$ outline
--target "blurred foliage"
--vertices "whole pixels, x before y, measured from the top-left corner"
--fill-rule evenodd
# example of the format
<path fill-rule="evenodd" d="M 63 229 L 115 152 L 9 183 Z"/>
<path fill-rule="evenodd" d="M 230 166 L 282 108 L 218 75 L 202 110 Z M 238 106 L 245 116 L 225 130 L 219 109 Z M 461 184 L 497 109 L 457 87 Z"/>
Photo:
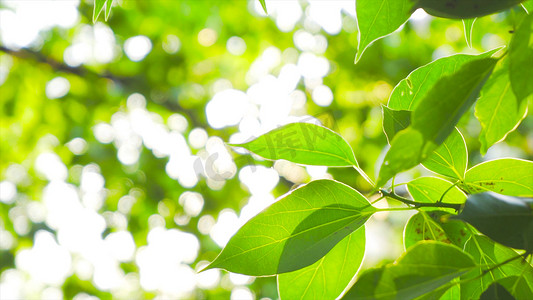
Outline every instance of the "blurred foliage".
<path fill-rule="evenodd" d="M 466 45 L 462 22 L 422 16 L 408 22 L 402 30 L 370 46 L 357 65 L 353 65 L 357 40 L 354 16 L 342 11 L 342 32 L 330 35 L 309 17 L 309 2 L 300 0 L 304 13 L 292 30 L 282 32 L 274 22 L 281 12 L 267 3 L 270 16 L 264 16 L 259 2 L 235 1 L 116 1 L 107 23 L 92 23 L 93 11 L 92 1 L 80 1 L 78 9 L 80 14 L 74 26 L 65 28 L 56 26 L 40 31 L 37 41 L 23 48 L 10 46 L 3 39 L 0 48 L 1 79 L 0 84 L 0 181 L 16 183 L 14 200 L 0 202 L 2 240 L 8 235 L 14 238 L 13 244 L 2 243 L 0 267 L 2 273 L 19 267 L 16 258 L 21 251 L 32 247 L 35 233 L 41 230 L 55 232 L 43 219 L 30 218 L 29 208 L 33 202 L 41 202 L 49 180 L 36 170 L 36 161 L 40 154 L 50 152 L 57 154 L 68 170 L 67 182 L 79 187 L 84 166 L 96 164 L 105 180 L 105 200 L 97 212 L 105 217 L 118 210 L 119 200 L 128 194 L 137 199 L 127 217 L 127 229 L 133 236 L 137 249 L 147 244 L 150 216 L 161 214 L 167 227 L 194 234 L 200 242 L 199 255 L 190 265 L 194 270 L 199 261 L 212 261 L 220 249 L 210 236 L 199 232 L 198 223 L 202 216 L 211 215 L 216 219 L 222 209 L 230 208 L 238 212 L 247 203 L 250 193 L 237 174 L 227 181 L 220 190 L 212 189 L 203 176 L 193 188 L 185 188 L 164 171 L 169 158 L 156 156 L 144 145 L 137 163 L 125 166 L 117 157 L 117 147 L 114 143 L 103 144 L 95 136 L 95 125 L 110 122 L 116 113 L 128 113 L 127 98 L 135 92 L 147 98 L 146 109 L 159 115 L 165 121 L 176 112 L 186 117 L 189 125 L 183 134 L 186 138 L 194 128 L 204 128 L 209 136 L 217 136 L 226 141 L 238 130 L 237 126 L 216 129 L 209 126 L 205 111 L 206 104 L 212 99 L 219 84 L 229 82 L 234 89 L 246 91 L 250 85 L 246 78 L 253 62 L 272 46 L 281 51 L 281 62 L 269 72 L 277 76 L 284 64 L 296 64 L 302 51 L 295 46 L 295 34 L 303 30 L 325 37 L 328 47 L 323 55 L 330 62 L 330 70 L 322 82 L 333 91 L 334 102 L 326 108 L 312 102 L 312 91 L 301 78 L 296 88 L 305 92 L 307 100 L 304 109 L 294 115 L 316 115 L 330 120 L 325 123 L 346 138 L 353 148 L 361 167 L 373 178 L 375 166 L 387 143 L 381 128 L 381 104 L 385 104 L 394 85 L 416 68 L 437 58 L 454 53 L 477 53 L 508 44 L 522 11 L 518 9 L 478 19 L 473 28 L 472 49 Z M 106 63 L 91 62 L 71 67 L 65 61 L 65 53 L 83 30 L 112 30 L 114 58 Z M 533 119 L 529 114 L 516 131 L 510 134 L 505 141 L 490 148 L 486 157 L 512 156 L 533 159 Z M 80 278 L 74 271 L 60 287 L 65 298 L 71 298 L 82 292 L 104 299 L 119 298 L 150 298 L 161 294 L 156 290 L 139 292 L 139 287 L 129 294 L 97 288 L 92 278 Z M 184 215 L 184 207 L 177 201 L 186 190 L 202 193 L 205 203 L 201 214 L 179 226 L 174 217 Z M 480 162 L 478 136 L 480 127 L 471 110 L 460 122 L 461 131 L 465 133 L 472 164 Z M 131 61 L 123 50 L 125 40 L 138 35 L 146 36 L 153 44 L 150 53 L 141 61 Z M 224 275 L 217 287 L 210 289 L 196 288 L 189 298 L 228 298 L 234 286 Z M 371 187 L 353 170 L 329 169 L 331 176 L 367 193 Z M 275 278 L 257 278 L 248 286 L 258 298 L 277 298 Z M 68 93 L 56 99 L 48 99 L 46 85 L 57 76 L 69 81 Z M 246 42 L 246 51 L 241 55 L 230 54 L 226 42 L 235 35 Z M 283 177 L 272 193 L 276 197 L 290 190 L 297 183 Z M 204 46 L 199 43 L 199 35 L 207 27 L 217 34 L 213 45 Z M 76 138 L 81 138 L 87 142 L 86 150 L 74 155 L 68 144 Z M 120 265 L 126 275 L 140 272 L 134 260 Z M 238 169 L 253 162 L 232 151 Z M 179 51 L 165 51 L 174 36 L 179 38 Z M 108 221 L 102 237 L 119 230 Z M 2 1 L 2 12 L 13 10 L 13 1 Z M 416 169 L 401 180 L 427 171 Z M 389 226 L 398 225 L 398 220 L 381 220 Z M 0 33 L 5 36 L 10 28 L 2 25 Z M 35 292 L 41 298 L 46 285 Z M 4 289 L 7 283 L 4 275 L 0 283 Z M 194 154 L 201 154 L 201 149 L 190 148 Z M 264 166 L 271 167 L 272 162 L 260 162 Z M 394 255 L 380 258 L 390 261 Z"/>

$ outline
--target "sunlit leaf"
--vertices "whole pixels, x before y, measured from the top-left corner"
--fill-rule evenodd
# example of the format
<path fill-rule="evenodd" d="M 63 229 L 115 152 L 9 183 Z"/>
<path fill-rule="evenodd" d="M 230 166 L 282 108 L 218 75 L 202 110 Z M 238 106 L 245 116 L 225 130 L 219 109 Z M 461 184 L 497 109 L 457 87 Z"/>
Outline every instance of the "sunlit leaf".
<path fill-rule="evenodd" d="M 526 160 L 511 158 L 506 158 L 502 159 L 497 159 L 481 163 L 473 167 L 466 172 L 464 183 L 465 189 L 470 193 L 476 193 L 490 191 L 505 195 L 524 197 L 533 197 L 533 162 Z"/>
<path fill-rule="evenodd" d="M 426 141 L 438 146 L 448 137 L 463 114 L 474 102 L 477 98 L 481 89 L 494 67 L 498 60 L 494 58 L 482 58 L 465 63 L 457 72 L 449 76 L 442 77 L 428 92 L 413 111 L 411 120 L 412 127 L 420 131 L 423 135 Z"/>
<path fill-rule="evenodd" d="M 424 240 L 431 240 L 438 241 L 446 243 L 451 243 L 446 234 L 444 230 L 424 211 L 421 211 L 411 217 L 407 223 L 404 229 L 404 246 L 406 250 L 418 242 Z"/>
<path fill-rule="evenodd" d="M 530 284 L 533 289 L 533 267 L 528 264 L 524 264 L 523 260 L 518 259 L 505 264 L 496 268 L 493 268 L 480 278 L 480 280 L 468 281 L 468 279 L 482 275 L 483 269 L 476 270 L 461 278 L 465 281 L 461 286 L 461 290 L 462 298 L 467 299 L 478 299 L 484 290 L 488 288 L 490 284 L 498 280 L 512 276 L 520 276 L 528 289 Z M 477 235 L 473 235 L 466 244 L 464 250 L 472 256 L 477 264 L 483 266 L 494 266 L 505 261 L 513 258 L 518 255 L 516 252 L 493 241 L 485 236 Z M 517 287 L 509 289 L 516 295 Z M 520 287 L 518 291 L 523 290 L 525 287 Z"/>
<path fill-rule="evenodd" d="M 456 72 L 449 76 L 442 77 L 425 95 L 415 108 L 411 116 L 411 125 L 406 129 L 398 133 L 394 138 L 382 164 L 380 171 L 377 185 L 382 187 L 391 177 L 400 172 L 412 168 L 427 158 L 450 134 L 461 117 L 477 98 L 481 88 L 497 62 L 495 58 L 480 58 L 466 63 Z"/>
<path fill-rule="evenodd" d="M 438 288 L 448 283 L 455 278 L 472 270 L 476 267 L 471 257 L 464 253 L 460 249 L 455 246 L 433 241 L 422 241 L 408 249 L 406 253 L 395 263 L 376 269 L 371 269 L 364 272 L 343 299 L 412 299 L 421 296 Z"/>
<path fill-rule="evenodd" d="M 412 72 L 404 79 L 399 82 L 395 87 L 389 98 L 387 106 L 392 109 L 399 110 L 414 110 L 418 104 L 427 93 L 435 84 L 442 77 L 451 75 L 460 69 L 466 63 L 480 58 L 489 57 L 501 49 L 498 48 L 478 55 L 457 54 L 438 59 L 418 68 Z"/>
<path fill-rule="evenodd" d="M 386 135 L 389 142 L 390 143 L 397 132 L 401 131 L 409 126 L 410 122 L 411 111 L 405 110 L 395 110 L 390 108 L 386 106 L 382 106 L 383 114 L 383 129 Z"/>
<path fill-rule="evenodd" d="M 531 269 L 529 274 L 525 274 L 521 276 L 509 276 L 496 281 L 498 283 L 505 287 L 517 300 L 529 300 L 533 294 L 533 287 L 530 285 L 533 281 L 530 275 L 532 271 Z M 524 269 L 530 267 L 524 265 Z"/>
<path fill-rule="evenodd" d="M 376 210 L 361 194 L 348 186 L 332 180 L 317 180 L 291 192 L 250 220 L 234 235 L 216 259 L 207 268 L 222 268 L 237 273 L 260 276 L 277 274 L 294 271 L 313 264 L 324 256 L 339 242 L 345 237 L 362 226 L 366 221 Z"/>
<path fill-rule="evenodd" d="M 97 23 L 96 22 L 100 14 L 103 10 L 104 6 L 108 0 L 94 0 L 93 17 L 93 23 Z"/>
<path fill-rule="evenodd" d="M 528 14 L 529 14 L 533 13 L 533 0 L 530 0 L 526 1 L 521 4 L 522 6 Z"/>
<path fill-rule="evenodd" d="M 344 166 L 358 166 L 356 159 L 350 146 L 341 136 L 325 127 L 307 123 L 292 123 L 275 129 L 249 142 L 242 144 L 237 144 L 231 145 L 244 148 L 267 159 L 273 160 L 284 159 L 296 163 L 308 165 L 333 166 L 339 167 Z"/>
<path fill-rule="evenodd" d="M 107 0 L 106 4 L 105 17 L 106 22 L 109 18 L 111 10 L 113 4 L 113 0 Z"/>
<path fill-rule="evenodd" d="M 364 225 L 361 228 L 346 237 L 321 259 L 308 267 L 292 272 L 278 275 L 278 286 L 279 294 L 281 299 L 334 299 L 338 297 L 350 282 L 359 269 L 364 255 L 365 247 L 365 234 Z"/>
<path fill-rule="evenodd" d="M 460 179 L 464 178 L 468 162 L 468 153 L 465 140 L 463 136 L 457 128 L 450 135 L 422 164 L 426 168 L 438 174 L 454 178 Z"/>
<path fill-rule="evenodd" d="M 260 3 L 265 13 L 268 14 L 266 5 L 265 0 L 259 0 Z"/>
<path fill-rule="evenodd" d="M 509 74 L 507 69 L 503 68 L 494 73 L 489 79 L 483 88 L 475 108 L 475 115 L 481 124 L 482 128 L 479 138 L 481 145 L 481 153 L 485 153 L 490 146 L 504 139 L 508 133 L 515 129 L 525 116 L 527 109 L 527 105 L 526 101 L 519 101 L 516 97 L 511 88 L 511 84 L 509 80 Z"/>
<path fill-rule="evenodd" d="M 464 209 L 455 218 L 465 221 L 473 226 L 482 233 L 486 235 L 495 241 L 512 248 L 529 250 L 533 249 L 533 199 L 521 198 L 499 195 L 491 193 L 482 193 L 468 196 Z"/>
<path fill-rule="evenodd" d="M 434 177 L 420 177 L 411 181 L 407 184 L 407 188 L 412 198 L 418 202 L 431 203 L 435 203 L 441 200 L 446 203 L 456 203 L 461 204 L 466 201 L 466 195 L 457 187 L 452 187 L 452 183 L 443 179 Z"/>
<path fill-rule="evenodd" d="M 358 49 L 356 55 L 355 62 L 359 61 L 367 47 L 375 41 L 392 33 L 408 20 L 414 10 L 414 3 L 410 0 L 357 0 L 356 5 L 357 23 L 359 32 L 358 37 Z"/>
<path fill-rule="evenodd" d="M 533 93 L 533 84 L 531 84 L 531 78 L 533 78 L 533 15 L 530 14 L 529 16 L 525 17 L 521 24 L 514 33 L 514 34 L 509 47 L 509 76 L 511 83 L 511 87 L 519 102 L 526 98 Z"/>

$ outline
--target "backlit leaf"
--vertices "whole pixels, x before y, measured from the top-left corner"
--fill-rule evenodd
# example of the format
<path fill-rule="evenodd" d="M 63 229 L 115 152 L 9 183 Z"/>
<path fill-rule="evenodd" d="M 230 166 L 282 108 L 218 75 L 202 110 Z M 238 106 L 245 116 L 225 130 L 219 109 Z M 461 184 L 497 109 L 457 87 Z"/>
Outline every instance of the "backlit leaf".
<path fill-rule="evenodd" d="M 97 23 L 96 22 L 100 14 L 103 10 L 104 6 L 108 0 L 94 0 L 93 15 L 93 23 Z"/>
<path fill-rule="evenodd" d="M 354 231 L 361 227 L 376 210 L 360 193 L 348 186 L 332 180 L 317 180 L 297 189 L 286 195 L 246 223 L 231 239 L 216 259 L 207 268 L 222 268 L 232 272 L 256 276 L 280 274 L 297 270 L 313 264 L 325 255 L 340 241 Z"/>
<path fill-rule="evenodd" d="M 359 32 L 358 37 L 358 49 L 356 55 L 355 62 L 359 61 L 365 50 L 369 45 L 375 41 L 392 33 L 408 20 L 414 10 L 413 8 L 414 4 L 412 0 L 357 0 L 356 5 L 357 23 Z"/>
<path fill-rule="evenodd" d="M 501 49 L 498 48 L 478 55 L 457 54 L 438 59 L 418 68 L 410 73 L 407 77 L 399 82 L 395 87 L 389 98 L 387 106 L 392 109 L 399 110 L 414 110 L 418 104 L 426 94 L 435 84 L 442 77 L 451 75 L 460 69 L 466 63 L 480 58 L 489 57 Z"/>
<path fill-rule="evenodd" d="M 405 110 L 396 110 L 389 108 L 385 106 L 382 106 L 383 114 L 383 128 L 389 142 L 390 143 L 397 132 L 401 131 L 409 126 L 410 122 L 411 111 Z"/>
<path fill-rule="evenodd" d="M 364 225 L 362 227 L 345 238 L 341 241 L 328 253 L 318 261 L 311 265 L 302 269 L 292 272 L 278 275 L 278 286 L 279 294 L 281 299 L 336 299 L 342 292 L 350 282 L 360 268 L 364 254 L 365 248 L 365 234 Z"/>
<path fill-rule="evenodd" d="M 505 287 L 498 283 L 492 283 L 483 293 L 480 297 L 480 300 L 512 300 L 516 299 L 510 294 L 510 292 L 505 289 Z"/>
<path fill-rule="evenodd" d="M 266 6 L 265 0 L 259 0 L 260 3 L 265 13 L 268 14 Z"/>
<path fill-rule="evenodd" d="M 454 178 L 460 179 L 464 178 L 468 162 L 468 153 L 466 143 L 463 136 L 457 128 L 450 135 L 422 164 L 426 168 L 438 174 Z"/>
<path fill-rule="evenodd" d="M 512 90 L 507 68 L 500 69 L 491 76 L 482 90 L 478 101 L 475 108 L 475 115 L 481 124 L 482 128 L 479 138 L 481 145 L 481 153 L 485 153 L 490 146 L 504 139 L 508 133 L 515 129 L 525 116 L 527 109 L 527 102 L 518 100 Z"/>
<path fill-rule="evenodd" d="M 395 263 L 379 268 L 365 271 L 343 299 L 412 299 L 421 296 L 438 288 L 448 283 L 455 278 L 472 270 L 476 267 L 471 257 L 464 253 L 460 249 L 455 246 L 433 241 L 422 241 L 408 249 L 406 253 Z"/>
<path fill-rule="evenodd" d="M 463 204 L 466 200 L 466 195 L 457 187 L 452 187 L 452 183 L 443 179 L 434 177 L 420 177 L 411 181 L 407 184 L 407 188 L 412 198 L 417 202 L 434 203 L 440 201 L 443 194 L 442 202 L 449 203 L 456 203 Z"/>
<path fill-rule="evenodd" d="M 472 48 L 472 43 L 473 27 L 476 20 L 476 18 L 471 18 L 469 19 L 462 19 L 463 23 L 465 35 L 465 37 L 468 47 Z"/>
<path fill-rule="evenodd" d="M 328 128 L 308 123 L 291 123 L 271 131 L 249 142 L 242 144 L 235 144 L 231 146 L 242 147 L 262 157 L 272 160 L 284 159 L 298 164 L 328 166 L 336 167 L 349 166 L 358 166 L 357 162 L 351 148 L 345 140 L 339 135 Z"/>
<path fill-rule="evenodd" d="M 466 172 L 464 183 L 464 188 L 470 193 L 476 193 L 490 191 L 505 195 L 524 197 L 533 197 L 533 162 L 514 158 L 505 158 L 503 159 L 497 159 L 481 163 L 473 167 Z"/>
<path fill-rule="evenodd" d="M 476 270 L 462 277 L 465 283 L 461 284 L 461 290 L 462 298 L 467 299 L 479 299 L 480 295 L 495 281 L 512 276 L 520 276 L 526 285 L 526 290 L 530 284 L 533 289 L 533 267 L 527 263 L 523 263 L 523 260 L 517 259 L 489 271 L 478 280 L 470 281 L 466 281 L 467 279 L 482 275 L 482 269 Z M 464 251 L 470 254 L 478 265 L 485 266 L 493 266 L 517 256 L 516 252 L 509 248 L 496 243 L 485 236 L 477 235 L 473 235 L 469 241 L 465 245 Z M 516 295 L 516 288 L 511 288 L 512 293 Z M 520 291 L 524 288 L 520 286 Z"/>
<path fill-rule="evenodd" d="M 424 211 L 421 211 L 411 217 L 407 223 L 404 229 L 404 246 L 406 250 L 418 242 L 424 240 L 431 240 L 438 241 L 446 243 L 451 243 L 446 234 L 444 230 Z"/>
<path fill-rule="evenodd" d="M 509 47 L 509 75 L 511 83 L 511 86 L 519 102 L 526 98 L 533 93 L 533 84 L 531 84 L 533 76 L 533 15 L 530 14 L 529 16 L 525 17 L 514 34 Z"/>

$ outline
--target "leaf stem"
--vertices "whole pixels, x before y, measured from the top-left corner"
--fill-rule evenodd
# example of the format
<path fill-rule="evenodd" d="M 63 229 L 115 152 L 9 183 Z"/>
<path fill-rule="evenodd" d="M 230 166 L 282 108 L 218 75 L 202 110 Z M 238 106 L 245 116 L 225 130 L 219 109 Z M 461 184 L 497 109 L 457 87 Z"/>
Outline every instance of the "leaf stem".
<path fill-rule="evenodd" d="M 442 195 L 438 201 L 436 202 L 438 203 L 442 203 L 442 201 L 447 193 L 459 183 L 459 181 L 456 182 L 448 188 L 446 190 Z"/>
<path fill-rule="evenodd" d="M 365 172 L 359 167 L 354 165 L 355 166 L 353 166 L 356 171 L 373 187 L 375 187 L 375 184 Z"/>
<path fill-rule="evenodd" d="M 401 207 L 399 208 L 377 208 L 377 212 L 390 211 L 404 211 L 416 209 L 415 207 Z"/>
<path fill-rule="evenodd" d="M 457 211 L 461 209 L 462 205 L 463 204 L 445 203 L 440 202 L 434 203 L 430 203 L 416 202 L 406 198 L 397 195 L 393 193 L 389 192 L 385 190 L 381 190 L 382 195 L 386 197 L 397 200 L 407 205 L 412 205 L 414 209 L 415 208 L 428 207 L 451 208 L 457 210 Z"/>

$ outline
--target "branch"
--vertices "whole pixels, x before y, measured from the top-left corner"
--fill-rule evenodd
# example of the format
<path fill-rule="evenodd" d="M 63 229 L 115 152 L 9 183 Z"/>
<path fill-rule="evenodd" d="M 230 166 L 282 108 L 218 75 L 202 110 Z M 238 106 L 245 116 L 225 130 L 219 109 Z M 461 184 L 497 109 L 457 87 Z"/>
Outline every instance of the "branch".
<path fill-rule="evenodd" d="M 457 211 L 461 209 L 462 205 L 463 204 L 446 203 L 440 202 L 434 203 L 430 203 L 416 202 L 406 198 L 397 195 L 393 193 L 389 192 L 385 190 L 381 190 L 381 193 L 386 197 L 388 197 L 399 201 L 407 205 L 411 205 L 415 208 L 428 207 L 449 208 L 455 209 Z"/>

